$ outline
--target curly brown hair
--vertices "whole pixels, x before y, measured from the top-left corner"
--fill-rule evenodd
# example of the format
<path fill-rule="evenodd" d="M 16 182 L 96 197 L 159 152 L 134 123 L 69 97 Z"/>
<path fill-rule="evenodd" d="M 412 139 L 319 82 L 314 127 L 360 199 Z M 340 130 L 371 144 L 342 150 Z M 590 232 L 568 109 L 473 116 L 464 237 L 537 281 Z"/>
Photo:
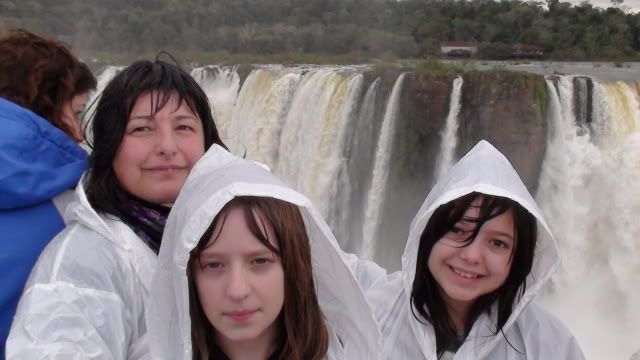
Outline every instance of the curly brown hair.
<path fill-rule="evenodd" d="M 74 130 L 62 120 L 63 106 L 75 96 L 96 88 L 97 82 L 87 65 L 79 61 L 70 51 L 67 45 L 58 41 L 41 37 L 23 29 L 12 29 L 4 36 L 0 38 L 0 96 L 30 110 L 47 120 L 70 136 L 74 137 Z"/>

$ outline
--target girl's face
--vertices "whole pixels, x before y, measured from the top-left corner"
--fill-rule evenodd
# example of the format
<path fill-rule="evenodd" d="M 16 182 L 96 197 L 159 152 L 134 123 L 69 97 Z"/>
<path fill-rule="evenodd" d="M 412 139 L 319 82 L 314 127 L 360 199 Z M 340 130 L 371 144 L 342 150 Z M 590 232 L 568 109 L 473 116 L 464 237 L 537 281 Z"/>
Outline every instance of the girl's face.
<path fill-rule="evenodd" d="M 251 232 L 246 221 L 243 207 L 234 206 L 229 209 L 224 217 L 215 226 L 208 247 L 204 249 L 196 263 L 194 275 L 197 292 L 204 312 L 216 331 L 216 337 L 223 350 L 235 346 L 269 347 L 275 342 L 278 326 L 277 319 L 283 307 L 284 297 L 284 273 L 280 259 Z M 277 248 L 274 232 L 270 224 L 257 220 L 258 224 L 264 223 L 267 229 L 261 229 L 273 246 Z"/>
<path fill-rule="evenodd" d="M 130 114 L 125 132 L 113 162 L 113 169 L 120 183 L 126 191 L 144 200 L 158 204 L 170 204 L 174 202 L 192 167 L 205 153 L 202 123 L 198 116 L 191 111 L 184 100 L 178 108 L 178 95 L 174 93 L 164 107 L 152 115 L 151 99 L 157 99 L 157 93 L 151 92 L 142 95 L 138 98 Z"/>
<path fill-rule="evenodd" d="M 428 260 L 428 267 L 440 287 L 442 295 L 447 305 L 464 315 L 474 301 L 481 296 L 492 292 L 502 286 L 506 280 L 511 266 L 511 254 L 515 244 L 513 213 L 511 209 L 485 222 L 472 242 L 465 246 L 465 242 L 472 234 L 475 229 L 476 223 L 468 220 L 478 219 L 482 197 L 477 197 L 466 211 L 462 219 L 457 222 L 452 229 L 434 244 Z"/>

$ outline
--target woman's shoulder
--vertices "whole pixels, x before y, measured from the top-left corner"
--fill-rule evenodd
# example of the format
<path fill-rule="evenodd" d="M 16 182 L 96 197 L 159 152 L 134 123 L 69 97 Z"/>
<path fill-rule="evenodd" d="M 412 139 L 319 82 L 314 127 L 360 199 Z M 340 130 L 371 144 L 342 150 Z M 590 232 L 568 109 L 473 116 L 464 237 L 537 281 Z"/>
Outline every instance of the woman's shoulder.
<path fill-rule="evenodd" d="M 155 258 L 150 249 L 144 249 L 145 244 L 131 231 L 127 231 L 126 225 L 116 220 L 108 220 L 104 222 L 111 228 L 109 232 L 101 231 L 81 222 L 73 221 L 60 232 L 47 246 L 40 256 L 33 271 L 27 287 L 39 283 L 53 283 L 60 282 L 71 283 L 79 287 L 112 289 L 113 286 L 122 286 L 121 278 L 135 278 L 130 274 L 147 270 L 140 270 L 141 266 L 153 267 Z M 141 249 L 135 246 L 136 239 L 140 243 Z"/>

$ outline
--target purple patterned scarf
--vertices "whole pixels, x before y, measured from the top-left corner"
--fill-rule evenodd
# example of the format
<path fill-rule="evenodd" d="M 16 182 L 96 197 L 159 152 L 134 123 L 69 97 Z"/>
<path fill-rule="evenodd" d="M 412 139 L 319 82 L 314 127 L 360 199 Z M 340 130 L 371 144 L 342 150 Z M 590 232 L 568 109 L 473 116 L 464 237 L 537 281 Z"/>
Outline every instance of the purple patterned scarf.
<path fill-rule="evenodd" d="M 129 195 L 128 203 L 124 205 L 121 220 L 129 226 L 156 254 L 158 254 L 166 221 L 171 208 L 164 206 L 148 202 L 133 196 Z"/>

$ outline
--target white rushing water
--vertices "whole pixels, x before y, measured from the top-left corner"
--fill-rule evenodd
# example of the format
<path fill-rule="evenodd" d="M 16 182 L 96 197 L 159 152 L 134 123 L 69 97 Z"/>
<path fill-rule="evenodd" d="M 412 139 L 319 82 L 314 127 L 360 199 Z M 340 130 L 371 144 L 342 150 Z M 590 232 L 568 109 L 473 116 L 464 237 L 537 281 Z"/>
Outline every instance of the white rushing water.
<path fill-rule="evenodd" d="M 605 84 L 594 83 L 593 102 L 593 122 L 589 128 L 580 125 L 575 116 L 573 105 L 574 94 L 573 77 L 560 77 L 557 89 L 551 79 L 546 80 L 550 96 L 550 131 L 546 156 L 543 165 L 537 197 L 552 230 L 558 240 L 562 263 L 560 272 L 553 277 L 553 286 L 544 297 L 544 304 L 566 323 L 576 336 L 588 359 L 628 359 L 640 342 L 640 316 L 636 307 L 640 300 L 640 293 L 634 284 L 640 272 L 640 224 L 636 221 L 640 208 L 640 138 L 638 123 L 640 118 L 637 89 L 632 85 L 623 83 Z"/>
<path fill-rule="evenodd" d="M 371 184 L 367 194 L 365 205 L 365 210 L 364 227 L 363 231 L 361 256 L 367 259 L 372 259 L 375 252 L 375 242 L 380 219 L 387 182 L 395 126 L 402 86 L 406 73 L 402 73 L 398 78 L 395 83 L 388 100 L 378 142 L 376 147 Z"/>
<path fill-rule="evenodd" d="M 640 86 L 635 83 L 593 83 L 593 87 L 587 86 L 587 77 L 552 76 L 545 79 L 549 96 L 548 115 L 548 137 L 536 197 L 559 244 L 562 266 L 541 298 L 542 304 L 559 317 L 576 336 L 588 359 L 628 359 L 640 346 L 640 293 L 635 285 L 640 274 L 640 168 Z M 381 95 L 382 79 L 375 79 L 365 90 L 363 73 L 368 69 L 361 67 L 324 66 L 311 67 L 257 66 L 241 81 L 236 67 L 214 67 L 194 69 L 192 74 L 202 86 L 213 104 L 215 120 L 224 141 L 234 153 L 266 164 L 277 174 L 312 200 L 335 231 L 337 239 L 364 258 L 374 259 L 389 246 L 377 239 L 386 194 L 390 191 L 388 181 L 405 73 L 397 78 L 385 102 Z M 453 82 L 448 115 L 441 134 L 441 142 L 435 170 L 440 176 L 455 162 L 463 80 L 457 77 Z M 99 77 L 99 89 L 121 69 L 109 67 Z M 382 102 L 385 115 L 376 117 L 376 102 Z M 588 115 L 588 98 L 592 99 L 592 112 Z"/>
<path fill-rule="evenodd" d="M 449 112 L 445 123 L 445 127 L 441 133 L 441 142 L 440 153 L 437 161 L 436 174 L 437 178 L 443 176 L 453 165 L 455 161 L 455 154 L 457 143 L 457 133 L 459 126 L 458 117 L 461 107 L 460 101 L 462 92 L 463 78 L 459 76 L 453 80 L 453 86 L 450 98 Z"/>
<path fill-rule="evenodd" d="M 237 72 L 237 66 L 206 66 L 204 67 L 196 68 L 192 70 L 191 74 L 196 81 L 203 89 L 210 101 L 212 110 L 212 115 L 223 141 L 227 136 L 227 128 L 229 125 L 232 113 L 234 108 L 240 85 L 240 78 Z"/>

